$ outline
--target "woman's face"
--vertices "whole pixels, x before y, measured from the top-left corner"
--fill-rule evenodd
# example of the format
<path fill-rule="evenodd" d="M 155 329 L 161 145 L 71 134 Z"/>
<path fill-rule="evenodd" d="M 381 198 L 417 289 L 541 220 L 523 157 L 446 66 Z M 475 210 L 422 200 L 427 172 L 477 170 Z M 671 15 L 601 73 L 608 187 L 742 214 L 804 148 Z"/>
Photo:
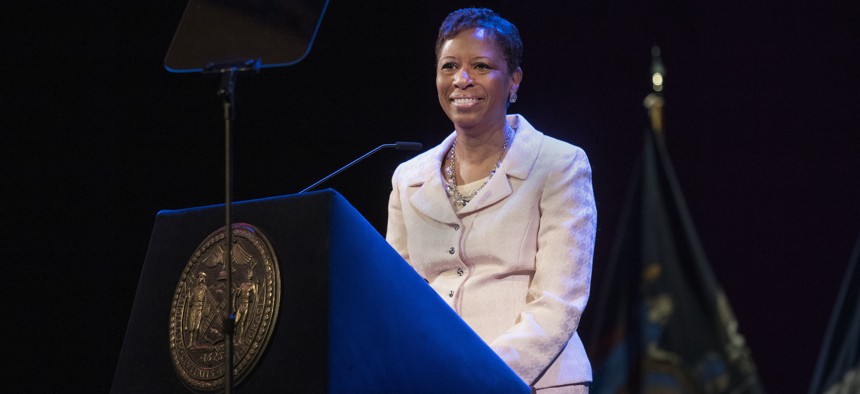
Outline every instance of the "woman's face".
<path fill-rule="evenodd" d="M 502 51 L 491 36 L 482 28 L 463 31 L 444 43 L 440 50 L 437 67 L 436 82 L 439 101 L 442 108 L 458 130 L 498 127 L 504 124 L 508 98 L 512 92 L 517 90 L 522 77 L 522 70 L 518 69 L 510 73 Z"/>

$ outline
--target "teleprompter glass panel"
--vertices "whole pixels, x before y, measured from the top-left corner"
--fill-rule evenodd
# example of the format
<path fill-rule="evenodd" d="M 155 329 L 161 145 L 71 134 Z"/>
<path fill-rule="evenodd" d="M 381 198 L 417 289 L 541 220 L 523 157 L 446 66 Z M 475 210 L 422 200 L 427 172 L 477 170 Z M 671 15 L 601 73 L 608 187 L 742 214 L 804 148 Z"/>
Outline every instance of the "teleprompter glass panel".
<path fill-rule="evenodd" d="M 309 52 L 329 0 L 190 0 L 183 15 L 165 59 L 165 68 L 172 72 L 199 72 L 215 66 L 241 64 L 251 61 L 258 62 L 260 67 L 272 67 L 287 66 L 301 61 Z"/>

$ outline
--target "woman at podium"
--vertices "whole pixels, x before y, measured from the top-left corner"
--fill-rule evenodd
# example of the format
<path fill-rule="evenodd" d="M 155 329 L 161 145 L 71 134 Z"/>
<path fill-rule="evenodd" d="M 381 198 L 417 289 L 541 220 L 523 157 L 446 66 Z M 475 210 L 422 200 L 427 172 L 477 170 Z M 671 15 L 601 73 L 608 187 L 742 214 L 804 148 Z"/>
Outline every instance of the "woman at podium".
<path fill-rule="evenodd" d="M 589 161 L 582 149 L 539 132 L 522 115 L 508 115 L 508 106 L 516 101 L 522 78 L 522 43 L 515 26 L 488 9 L 469 8 L 453 12 L 442 22 L 436 44 L 436 84 L 440 106 L 454 125 L 454 131 L 437 146 L 400 165 L 393 175 L 386 239 L 429 284 L 524 381 L 542 393 L 586 393 L 592 377 L 591 368 L 582 343 L 576 331 L 589 294 L 596 224 L 596 214 Z"/>

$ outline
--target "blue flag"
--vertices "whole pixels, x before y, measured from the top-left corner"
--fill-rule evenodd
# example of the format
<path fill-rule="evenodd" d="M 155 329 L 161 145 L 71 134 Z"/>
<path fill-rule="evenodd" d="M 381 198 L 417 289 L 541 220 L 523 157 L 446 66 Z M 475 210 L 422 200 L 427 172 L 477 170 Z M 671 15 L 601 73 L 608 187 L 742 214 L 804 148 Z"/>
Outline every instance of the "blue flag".
<path fill-rule="evenodd" d="M 590 393 L 763 393 L 749 349 L 738 331 L 738 324 L 722 289 L 715 279 L 694 228 L 662 139 L 650 131 L 645 136 L 643 150 L 629 190 L 620 228 L 598 294 L 589 352 L 594 364 L 594 381 Z"/>

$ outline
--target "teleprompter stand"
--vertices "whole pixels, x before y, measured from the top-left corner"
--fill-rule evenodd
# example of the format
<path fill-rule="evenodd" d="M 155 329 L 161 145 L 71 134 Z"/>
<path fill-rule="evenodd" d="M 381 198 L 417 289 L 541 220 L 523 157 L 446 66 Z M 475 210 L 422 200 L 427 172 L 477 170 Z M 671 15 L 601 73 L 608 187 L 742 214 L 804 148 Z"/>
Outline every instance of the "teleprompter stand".
<path fill-rule="evenodd" d="M 264 2 L 215 0 L 191 0 L 188 4 L 165 59 L 165 68 L 172 72 L 201 72 L 220 75 L 221 79 L 218 95 L 222 98 L 225 124 L 225 199 L 224 210 L 226 235 L 225 262 L 227 294 L 231 294 L 232 278 L 232 212 L 233 188 L 232 127 L 235 114 L 235 84 L 239 73 L 256 72 L 265 67 L 281 67 L 299 63 L 308 53 L 327 5 L 328 0 L 285 0 Z M 227 297 L 224 320 L 225 366 L 226 371 L 224 393 L 230 393 L 234 387 L 233 376 L 233 339 L 235 320 L 233 313 L 232 297 Z"/>

